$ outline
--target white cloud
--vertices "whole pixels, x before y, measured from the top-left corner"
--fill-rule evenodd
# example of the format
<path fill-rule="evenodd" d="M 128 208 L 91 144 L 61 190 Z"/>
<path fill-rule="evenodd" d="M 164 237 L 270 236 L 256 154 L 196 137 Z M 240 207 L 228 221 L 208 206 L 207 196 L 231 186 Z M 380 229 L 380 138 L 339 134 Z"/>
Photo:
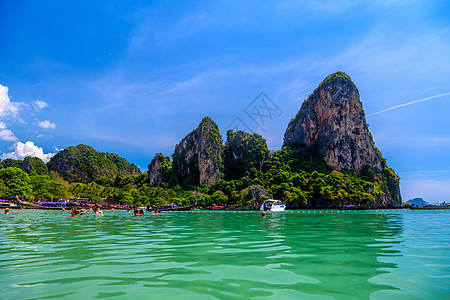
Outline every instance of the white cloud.
<path fill-rule="evenodd" d="M 7 141 L 17 141 L 18 139 L 11 130 L 7 129 L 1 129 L 0 132 L 0 140 Z"/>
<path fill-rule="evenodd" d="M 28 141 L 25 143 L 18 142 L 13 145 L 14 151 L 9 153 L 4 153 L 1 155 L 1 159 L 11 158 L 14 159 L 22 159 L 28 156 L 41 158 L 45 163 L 49 161 L 51 157 L 52 157 L 57 153 L 49 153 L 45 154 L 42 148 L 37 146 L 31 141 Z"/>
<path fill-rule="evenodd" d="M 47 120 L 46 120 L 39 122 L 39 126 L 42 128 L 51 129 L 55 129 L 56 127 L 55 123 L 53 123 Z"/>
<path fill-rule="evenodd" d="M 45 102 L 40 100 L 36 100 L 34 103 L 37 108 L 42 109 L 48 106 L 49 105 Z"/>
<path fill-rule="evenodd" d="M 11 102 L 8 94 L 9 88 L 0 84 L 0 117 L 2 117 L 12 114 L 10 115 L 16 116 L 19 110 L 22 103 L 15 102 Z"/>
<path fill-rule="evenodd" d="M 7 129 L 6 124 L 2 121 L 0 121 L 0 140 L 7 141 L 17 141 L 18 139 L 11 130 Z"/>

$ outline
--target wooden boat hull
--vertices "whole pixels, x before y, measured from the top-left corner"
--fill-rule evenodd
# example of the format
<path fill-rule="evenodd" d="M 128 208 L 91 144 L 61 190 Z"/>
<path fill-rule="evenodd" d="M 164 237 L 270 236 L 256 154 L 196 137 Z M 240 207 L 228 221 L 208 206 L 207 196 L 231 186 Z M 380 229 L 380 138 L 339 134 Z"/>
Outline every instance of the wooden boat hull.
<path fill-rule="evenodd" d="M 3 203 L 1 204 L 0 205 L 0 209 L 3 209 L 7 208 L 12 209 L 21 209 L 23 208 L 19 205 L 12 205 L 7 203 Z"/>
<path fill-rule="evenodd" d="M 157 211 L 155 210 L 159 209 L 160 212 L 171 211 L 188 211 L 192 209 L 194 207 L 192 206 L 179 206 L 181 207 L 168 208 L 151 208 L 151 211 Z"/>
<path fill-rule="evenodd" d="M 257 210 L 260 208 L 255 206 L 254 207 L 250 206 L 239 206 L 241 207 L 231 208 L 228 207 L 223 210 L 228 211 L 246 211 Z"/>
<path fill-rule="evenodd" d="M 437 206 L 433 206 L 417 207 L 410 207 L 411 210 L 437 210 L 450 209 L 450 205 L 441 205 Z"/>
<path fill-rule="evenodd" d="M 62 207 L 50 207 L 44 206 L 34 203 L 23 201 L 21 201 L 20 205 L 21 205 L 23 209 L 33 209 L 50 210 L 61 210 L 66 209 L 68 208 Z"/>
<path fill-rule="evenodd" d="M 340 207 L 339 210 L 365 210 L 368 208 L 360 207 Z"/>

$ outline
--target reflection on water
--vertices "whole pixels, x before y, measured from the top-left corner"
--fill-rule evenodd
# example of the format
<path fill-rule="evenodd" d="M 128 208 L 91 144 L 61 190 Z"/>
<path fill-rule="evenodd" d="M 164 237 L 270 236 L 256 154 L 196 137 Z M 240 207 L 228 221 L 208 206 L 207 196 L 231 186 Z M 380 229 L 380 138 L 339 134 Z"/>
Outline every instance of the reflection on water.
<path fill-rule="evenodd" d="M 102 218 L 92 214 L 77 218 L 68 218 L 68 213 L 40 211 L 14 211 L 12 215 L 1 215 L 0 224 L 3 229 L 0 239 L 0 285 L 3 299 L 63 297 L 72 299 L 115 297 L 132 299 L 158 297 L 204 299 L 253 298 L 287 298 L 354 299 L 399 297 L 434 298 L 448 294 L 449 255 L 449 229 L 425 227 L 425 231 L 418 232 L 418 222 L 430 215 L 428 222 L 447 222 L 447 213 L 398 211 L 384 212 L 332 212 L 328 211 L 272 213 L 263 219 L 258 212 L 181 212 L 135 217 L 125 212 L 106 212 Z"/>

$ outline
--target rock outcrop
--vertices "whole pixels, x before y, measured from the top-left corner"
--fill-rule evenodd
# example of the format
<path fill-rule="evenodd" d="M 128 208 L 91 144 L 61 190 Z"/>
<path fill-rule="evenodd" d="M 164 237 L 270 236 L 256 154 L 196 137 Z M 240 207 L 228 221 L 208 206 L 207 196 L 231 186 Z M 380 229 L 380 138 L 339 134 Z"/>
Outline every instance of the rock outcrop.
<path fill-rule="evenodd" d="M 378 184 L 385 186 L 383 195 L 379 195 L 372 205 L 378 207 L 401 206 L 401 198 L 398 177 L 393 170 L 388 167 L 379 150 L 376 148 L 368 128 L 358 90 L 348 75 L 342 72 L 337 72 L 328 76 L 304 102 L 296 116 L 291 120 L 285 133 L 283 146 L 290 147 L 311 152 L 312 148 L 331 167 L 336 170 L 354 170 L 357 174 L 364 175 L 368 170 L 373 172 Z"/>
<path fill-rule="evenodd" d="M 326 163 L 334 169 L 339 170 L 346 168 L 359 172 L 366 164 L 379 172 L 382 172 L 381 158 L 371 138 L 360 99 L 358 90 L 348 75 L 342 72 L 338 72 L 328 76 L 310 96 L 303 103 L 299 112 L 290 122 L 284 136 L 284 145 L 298 145 L 299 147 L 316 146 Z"/>
<path fill-rule="evenodd" d="M 222 138 L 218 127 L 212 119 L 205 116 L 197 128 L 190 133 L 177 144 L 173 156 L 173 170 L 177 183 L 181 186 L 200 186 L 204 183 L 210 185 L 220 179 L 220 176 L 223 165 L 222 155 L 223 147 Z"/>
<path fill-rule="evenodd" d="M 258 199 L 258 201 L 261 197 L 262 196 L 267 196 L 268 198 L 272 198 L 272 195 L 271 195 L 265 190 L 258 186 L 251 186 L 249 190 L 251 198 L 252 199 Z"/>
<path fill-rule="evenodd" d="M 224 163 L 225 173 L 228 180 L 239 178 L 250 175 L 250 169 L 254 167 L 261 172 L 264 161 L 268 156 L 269 152 L 267 145 L 266 140 L 256 133 L 252 134 L 242 131 L 233 132 L 231 129 L 227 131 L 227 141 L 224 148 Z"/>
<path fill-rule="evenodd" d="M 150 186 L 160 186 L 164 182 L 169 182 L 172 170 L 172 164 L 169 157 L 164 156 L 162 153 L 157 153 L 151 162 L 148 166 L 149 170 L 148 172 L 149 178 L 149 182 Z"/>

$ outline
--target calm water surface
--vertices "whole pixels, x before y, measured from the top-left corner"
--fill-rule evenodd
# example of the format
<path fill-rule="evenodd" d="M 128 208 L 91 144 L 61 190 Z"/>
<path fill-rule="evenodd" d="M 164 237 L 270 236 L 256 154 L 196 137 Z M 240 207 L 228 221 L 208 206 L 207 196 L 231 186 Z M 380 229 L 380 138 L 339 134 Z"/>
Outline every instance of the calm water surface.
<path fill-rule="evenodd" d="M 233 299 L 237 298 L 260 299 L 450 299 L 450 211 L 445 211 L 316 211 L 290 211 L 283 213 L 270 213 L 263 219 L 258 212 L 177 212 L 135 217 L 124 211 L 106 212 L 102 218 L 90 213 L 84 217 L 70 218 L 68 212 L 23 210 L 13 211 L 11 215 L 0 215 L 0 299 L 38 299 L 53 298 L 76 299 L 101 298 L 134 299 Z"/>

